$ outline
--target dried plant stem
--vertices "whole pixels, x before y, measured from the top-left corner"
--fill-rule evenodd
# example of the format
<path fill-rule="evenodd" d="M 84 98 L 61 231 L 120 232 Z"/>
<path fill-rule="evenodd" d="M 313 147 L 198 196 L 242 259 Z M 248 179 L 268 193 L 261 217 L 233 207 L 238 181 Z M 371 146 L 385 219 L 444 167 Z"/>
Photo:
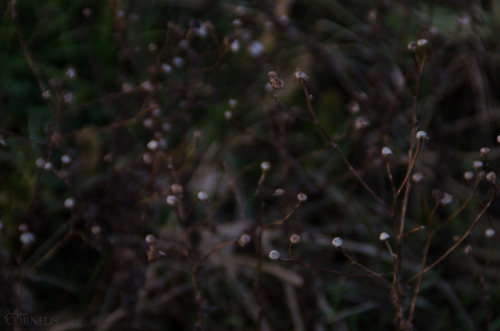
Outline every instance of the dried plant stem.
<path fill-rule="evenodd" d="M 352 165 L 335 140 L 326 130 L 322 125 L 318 119 L 314 110 L 311 103 L 311 98 L 308 91 L 304 81 L 301 81 L 302 88 L 306 99 L 308 109 L 312 117 L 314 125 L 318 128 L 328 141 L 333 148 L 341 158 L 344 163 L 348 169 L 358 181 L 373 198 L 382 206 L 386 209 L 386 211 L 390 212 L 384 201 L 378 196 L 362 178 Z"/>
<path fill-rule="evenodd" d="M 485 213 L 495 198 L 497 193 L 497 188 L 495 187 L 492 195 L 488 201 L 483 207 L 472 223 L 463 235 L 444 253 L 435 261 L 408 280 L 409 283 L 414 280 L 431 270 L 450 254 L 467 238 L 478 223 L 481 218 Z"/>

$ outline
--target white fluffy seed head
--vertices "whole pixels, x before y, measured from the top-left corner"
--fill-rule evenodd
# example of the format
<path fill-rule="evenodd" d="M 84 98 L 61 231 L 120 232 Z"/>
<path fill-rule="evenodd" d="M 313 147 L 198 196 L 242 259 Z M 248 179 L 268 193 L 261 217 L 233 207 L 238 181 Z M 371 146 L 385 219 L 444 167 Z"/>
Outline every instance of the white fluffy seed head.
<path fill-rule="evenodd" d="M 474 177 L 474 173 L 471 171 L 466 171 L 463 176 L 464 176 L 464 179 L 468 181 L 472 180 Z"/>
<path fill-rule="evenodd" d="M 393 154 L 391 149 L 389 147 L 385 146 L 386 147 L 383 147 L 381 152 L 383 156 L 388 157 L 388 156 Z"/>
<path fill-rule="evenodd" d="M 36 239 L 34 234 L 30 232 L 25 232 L 20 235 L 20 240 L 23 245 L 28 246 L 29 246 L 34 243 Z"/>
<path fill-rule="evenodd" d="M 197 195 L 198 199 L 201 201 L 207 201 L 208 199 L 208 193 L 207 193 L 204 191 L 199 191 Z"/>
<path fill-rule="evenodd" d="M 153 151 L 157 149 L 158 149 L 159 145 L 158 141 L 154 140 L 150 140 L 152 141 L 148 142 L 147 147 L 148 149 Z"/>
<path fill-rule="evenodd" d="M 388 239 L 390 237 L 388 233 L 384 232 L 382 232 L 381 234 L 380 232 L 379 239 L 380 241 L 384 241 Z"/>
<path fill-rule="evenodd" d="M 453 196 L 448 193 L 445 192 L 439 201 L 442 205 L 446 205 L 450 204 L 453 200 Z"/>
<path fill-rule="evenodd" d="M 487 238 L 493 238 L 491 237 L 495 236 L 495 229 L 491 228 L 488 228 L 487 230 L 486 228 L 485 235 Z"/>
<path fill-rule="evenodd" d="M 428 40 L 426 39 L 420 39 L 417 41 L 417 45 L 418 47 L 422 47 L 428 44 Z"/>
<path fill-rule="evenodd" d="M 272 260 L 276 260 L 280 258 L 280 254 L 279 251 L 275 250 L 271 250 L 269 254 L 269 258 Z"/>
<path fill-rule="evenodd" d="M 74 207 L 76 203 L 74 198 L 70 197 L 71 198 L 67 198 L 64 202 L 64 204 L 65 208 L 70 209 L 74 208 Z"/>
<path fill-rule="evenodd" d="M 416 138 L 420 140 L 426 139 L 427 141 L 429 138 L 426 132 L 424 131 L 418 131 L 416 134 Z"/>
<path fill-rule="evenodd" d="M 65 154 L 61 156 L 61 161 L 62 163 L 67 165 L 71 163 L 72 161 L 71 157 L 67 154 Z"/>
<path fill-rule="evenodd" d="M 176 196 L 172 195 L 168 195 L 166 199 L 166 203 L 171 206 L 175 206 L 177 202 L 177 200 Z"/>
<path fill-rule="evenodd" d="M 483 165 L 484 165 L 482 161 L 478 160 L 474 160 L 476 161 L 473 161 L 473 166 L 475 169 L 479 169 L 483 167 Z"/>
<path fill-rule="evenodd" d="M 336 247 L 341 247 L 343 243 L 342 239 L 339 237 L 335 237 L 332 241 L 332 245 Z"/>
<path fill-rule="evenodd" d="M 271 166 L 270 162 L 266 161 L 265 161 L 260 164 L 261 169 L 265 172 L 269 170 L 270 170 Z"/>
<path fill-rule="evenodd" d="M 301 202 L 305 202 L 307 199 L 307 195 L 303 193 L 300 193 L 297 195 L 297 199 Z"/>

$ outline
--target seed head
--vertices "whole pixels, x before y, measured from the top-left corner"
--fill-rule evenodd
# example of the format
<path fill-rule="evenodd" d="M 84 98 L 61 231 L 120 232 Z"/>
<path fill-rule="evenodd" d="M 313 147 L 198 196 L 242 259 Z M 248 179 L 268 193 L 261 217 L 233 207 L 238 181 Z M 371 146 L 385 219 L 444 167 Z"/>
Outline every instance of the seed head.
<path fill-rule="evenodd" d="M 448 193 L 445 192 L 441 198 L 440 198 L 439 202 L 443 205 L 447 205 L 451 203 L 453 199 L 453 196 Z"/>
<path fill-rule="evenodd" d="M 269 80 L 273 88 L 273 89 L 277 90 L 284 89 L 285 87 L 285 85 L 282 79 L 280 79 L 275 71 L 269 71 L 268 74 Z"/>
<path fill-rule="evenodd" d="M 342 239 L 339 237 L 335 237 L 332 241 L 332 245 L 336 247 L 341 247 L 343 243 Z"/>
<path fill-rule="evenodd" d="M 299 193 L 297 196 L 298 200 L 301 202 L 305 202 L 307 199 L 307 195 L 303 193 Z"/>
<path fill-rule="evenodd" d="M 428 40 L 426 39 L 420 39 L 417 41 L 417 45 L 418 47 L 422 47 L 428 44 Z"/>
<path fill-rule="evenodd" d="M 290 237 L 290 241 L 292 244 L 296 244 L 300 242 L 301 239 L 299 235 L 297 234 L 292 234 Z"/>
<path fill-rule="evenodd" d="M 284 196 L 283 195 L 285 191 L 283 190 L 285 189 L 279 188 L 277 188 L 274 193 L 273 196 L 278 197 Z"/>
<path fill-rule="evenodd" d="M 34 243 L 36 239 L 34 234 L 30 232 L 25 232 L 20 235 L 20 240 L 23 245 L 28 246 L 29 246 Z"/>
<path fill-rule="evenodd" d="M 74 208 L 75 204 L 76 204 L 75 199 L 70 197 L 71 198 L 67 198 L 64 202 L 64 204 L 65 208 L 70 209 Z"/>
<path fill-rule="evenodd" d="M 483 165 L 484 165 L 482 161 L 476 160 L 474 161 L 473 162 L 473 166 L 475 169 L 479 169 L 483 167 Z"/>
<path fill-rule="evenodd" d="M 491 151 L 490 148 L 486 147 L 482 147 L 480 150 L 481 157 L 482 156 L 487 156 L 487 153 L 488 155 Z"/>
<path fill-rule="evenodd" d="M 388 239 L 390 237 L 388 233 L 384 232 L 382 232 L 381 234 L 380 232 L 379 239 L 380 241 L 384 241 Z"/>
<path fill-rule="evenodd" d="M 251 236 L 245 233 L 240 236 L 238 240 L 238 244 L 242 247 L 248 244 L 251 240 Z"/>
<path fill-rule="evenodd" d="M 464 176 L 464 179 L 468 181 L 472 180 L 474 177 L 474 173 L 471 171 L 466 171 L 463 176 Z"/>
<path fill-rule="evenodd" d="M 486 228 L 485 235 L 487 238 L 492 238 L 495 234 L 495 232 L 496 234 L 495 229 L 491 228 L 488 228 L 487 230 Z"/>
<path fill-rule="evenodd" d="M 276 250 L 271 250 L 269 254 L 269 258 L 272 260 L 276 260 L 280 258 L 280 253 Z"/>
<path fill-rule="evenodd" d="M 176 196 L 172 195 L 168 195 L 166 199 L 166 203 L 171 206 L 175 206 L 177 202 L 177 200 Z"/>
<path fill-rule="evenodd" d="M 486 178 L 487 180 L 493 183 L 495 183 L 497 176 L 495 172 L 492 171 L 487 173 Z"/>
<path fill-rule="evenodd" d="M 388 156 L 393 154 L 392 151 L 389 147 L 383 147 L 383 148 L 381 152 L 383 156 L 388 157 Z"/>
<path fill-rule="evenodd" d="M 424 178 L 423 174 L 419 172 L 412 174 L 412 180 L 417 183 L 421 182 Z"/>
<path fill-rule="evenodd" d="M 300 82 L 308 82 L 310 81 L 310 77 L 298 68 L 296 68 L 295 75 L 295 79 Z"/>
<path fill-rule="evenodd" d="M 150 234 L 148 234 L 145 239 L 146 243 L 150 244 L 154 244 L 156 241 L 156 239 L 154 235 Z"/>
<path fill-rule="evenodd" d="M 418 131 L 416 134 L 416 138 L 420 140 L 424 140 L 423 139 L 429 140 L 429 138 L 426 132 L 424 131 Z"/>
<path fill-rule="evenodd" d="M 199 191 L 197 195 L 198 199 L 201 201 L 206 202 L 208 199 L 208 194 L 204 191 Z"/>
<path fill-rule="evenodd" d="M 270 162 L 266 161 L 265 161 L 261 163 L 260 166 L 263 171 L 266 172 L 269 170 L 270 170 L 271 166 Z"/>

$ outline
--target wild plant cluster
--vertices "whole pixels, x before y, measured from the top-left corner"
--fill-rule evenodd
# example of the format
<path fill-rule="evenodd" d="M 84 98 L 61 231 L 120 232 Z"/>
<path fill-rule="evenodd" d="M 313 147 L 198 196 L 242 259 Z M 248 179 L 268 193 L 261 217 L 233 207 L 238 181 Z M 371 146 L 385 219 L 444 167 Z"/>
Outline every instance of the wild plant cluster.
<path fill-rule="evenodd" d="M 259 0 L 111 1 L 11 0 L 4 4 L 0 32 L 1 83 L 0 88 L 0 259 L 2 325 L 9 329 L 30 330 L 494 330 L 500 329 L 500 248 L 497 241 L 500 138 L 500 40 L 500 3 L 493 1 L 383 1 Z"/>

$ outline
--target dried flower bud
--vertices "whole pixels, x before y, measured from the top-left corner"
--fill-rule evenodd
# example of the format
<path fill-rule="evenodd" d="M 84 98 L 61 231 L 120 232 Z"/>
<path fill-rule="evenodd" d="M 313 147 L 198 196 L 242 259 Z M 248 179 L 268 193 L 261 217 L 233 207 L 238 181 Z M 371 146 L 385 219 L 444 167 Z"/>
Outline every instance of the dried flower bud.
<path fill-rule="evenodd" d="M 280 79 L 275 71 L 269 71 L 268 74 L 269 80 L 272 85 L 273 89 L 277 90 L 284 89 L 285 87 L 285 85 L 282 79 Z"/>
<path fill-rule="evenodd" d="M 204 202 L 208 200 L 208 194 L 204 191 L 199 191 L 197 195 L 197 196 L 200 201 L 204 201 Z"/>
<path fill-rule="evenodd" d="M 102 230 L 100 226 L 98 225 L 93 225 L 90 230 L 91 230 L 91 233 L 95 235 L 99 235 L 100 234 Z"/>
<path fill-rule="evenodd" d="M 355 100 L 352 100 L 352 101 L 348 103 L 346 107 L 348 111 L 352 114 L 356 114 L 360 111 L 360 107 L 359 103 Z"/>
<path fill-rule="evenodd" d="M 408 49 L 413 52 L 415 52 L 417 48 L 417 43 L 414 41 L 410 42 L 408 45 Z"/>
<path fill-rule="evenodd" d="M 487 230 L 486 228 L 485 235 L 487 238 L 493 238 L 491 237 L 495 236 L 495 229 L 491 228 L 488 228 Z"/>
<path fill-rule="evenodd" d="M 65 77 L 70 80 L 73 80 L 76 76 L 76 70 L 72 67 L 68 67 L 65 72 Z"/>
<path fill-rule="evenodd" d="M 463 250 L 465 254 L 470 254 L 472 251 L 472 247 L 469 243 L 467 246 L 465 246 Z"/>
<path fill-rule="evenodd" d="M 359 116 L 361 117 L 357 117 L 355 121 L 355 129 L 358 130 L 362 129 L 369 126 L 370 124 L 369 120 L 364 116 Z"/>
<path fill-rule="evenodd" d="M 300 193 L 297 195 L 297 199 L 301 202 L 305 202 L 307 199 L 307 195 L 303 193 Z"/>
<path fill-rule="evenodd" d="M 473 166 L 475 169 L 479 169 L 483 167 L 483 165 L 484 165 L 482 161 L 476 160 L 474 161 L 473 162 Z"/>
<path fill-rule="evenodd" d="M 428 40 L 426 39 L 420 39 L 417 41 L 417 45 L 418 47 L 422 47 L 428 44 Z"/>
<path fill-rule="evenodd" d="M 384 241 L 388 239 L 390 237 L 388 233 L 384 232 L 382 232 L 381 234 L 380 232 L 379 239 L 380 241 Z"/>
<path fill-rule="evenodd" d="M 483 156 L 487 156 L 487 153 L 488 155 L 491 151 L 490 148 L 486 147 L 482 147 L 480 150 L 480 154 Z"/>
<path fill-rule="evenodd" d="M 228 102 L 228 104 L 231 109 L 235 109 L 238 104 L 238 101 L 235 99 L 229 99 Z"/>
<path fill-rule="evenodd" d="M 487 180 L 493 183 L 495 183 L 497 176 L 495 172 L 492 171 L 487 173 L 486 178 Z"/>
<path fill-rule="evenodd" d="M 75 199 L 70 197 L 71 198 L 67 198 L 64 202 L 64 204 L 65 208 L 69 209 L 73 209 L 75 205 L 76 204 Z"/>
<path fill-rule="evenodd" d="M 177 197 L 173 195 L 168 195 L 166 199 L 166 203 L 171 206 L 175 206 L 177 202 Z"/>
<path fill-rule="evenodd" d="M 228 120 L 232 119 L 233 115 L 234 114 L 230 111 L 228 110 L 224 112 L 224 116 L 226 120 Z"/>
<path fill-rule="evenodd" d="M 296 68 L 295 75 L 295 79 L 300 82 L 308 82 L 310 81 L 310 77 L 298 68 Z"/>
<path fill-rule="evenodd" d="M 390 155 L 392 155 L 392 150 L 388 147 L 383 147 L 382 151 L 381 152 L 383 156 L 388 157 Z"/>
<path fill-rule="evenodd" d="M 25 223 L 21 223 L 18 228 L 18 229 L 20 232 L 24 232 L 28 231 L 29 228 L 27 224 Z"/>
<path fill-rule="evenodd" d="M 500 142 L 500 135 L 498 135 L 496 139 L 499 144 Z"/>
<path fill-rule="evenodd" d="M 23 245 L 28 246 L 29 246 L 34 243 L 36 239 L 34 234 L 30 232 L 25 232 L 20 235 L 20 240 Z"/>
<path fill-rule="evenodd" d="M 423 174 L 419 172 L 412 174 L 412 180 L 417 183 L 421 182 L 424 178 Z"/>
<path fill-rule="evenodd" d="M 272 260 L 276 260 L 280 258 L 280 253 L 276 250 L 271 250 L 269 254 L 269 258 Z"/>
<path fill-rule="evenodd" d="M 149 165 L 153 163 L 153 156 L 149 153 L 144 153 L 142 157 L 144 163 Z"/>
<path fill-rule="evenodd" d="M 170 188 L 172 193 L 178 195 L 176 194 L 180 194 L 183 193 L 183 189 L 181 185 L 175 183 L 170 186 Z"/>
<path fill-rule="evenodd" d="M 170 74 L 173 70 L 172 66 L 168 65 L 170 64 L 163 63 L 161 66 L 162 71 L 166 74 Z"/>
<path fill-rule="evenodd" d="M 468 181 L 472 180 L 474 177 L 474 173 L 471 171 L 466 171 L 463 176 L 464 176 L 464 179 Z"/>
<path fill-rule="evenodd" d="M 238 244 L 242 247 L 248 244 L 251 240 L 251 239 L 250 235 L 246 234 L 242 234 L 239 238 L 238 240 Z"/>
<path fill-rule="evenodd" d="M 146 243 L 152 245 L 150 244 L 154 244 L 156 241 L 156 239 L 154 235 L 150 234 L 148 234 L 145 239 Z"/>
<path fill-rule="evenodd" d="M 253 41 L 248 45 L 247 50 L 250 56 L 254 58 L 256 58 L 263 54 L 265 50 L 264 46 L 261 42 L 257 41 Z"/>
<path fill-rule="evenodd" d="M 332 245 L 336 247 L 341 247 L 343 243 L 342 239 L 339 237 L 335 237 L 332 241 Z"/>
<path fill-rule="evenodd" d="M 453 196 L 445 192 L 441 198 L 440 198 L 439 202 L 443 205 L 447 205 L 451 203 L 453 199 Z"/>
<path fill-rule="evenodd" d="M 426 132 L 424 131 L 418 131 L 416 134 L 416 138 L 420 140 L 424 139 L 428 140 L 429 138 Z"/>
<path fill-rule="evenodd" d="M 69 155 L 65 154 L 61 156 L 61 161 L 62 163 L 67 165 L 71 163 L 72 161 L 71 157 Z"/>
<path fill-rule="evenodd" d="M 269 170 L 270 170 L 271 166 L 270 162 L 266 161 L 265 161 L 261 163 L 260 166 L 263 171 L 266 172 Z"/>
<path fill-rule="evenodd" d="M 153 151 L 154 150 L 158 149 L 159 145 L 158 141 L 154 140 L 151 140 L 147 145 L 147 147 L 148 149 Z"/>
<path fill-rule="evenodd" d="M 284 193 L 285 192 L 284 189 L 280 188 L 277 188 L 274 193 L 273 196 L 277 197 L 281 197 Z"/>
<path fill-rule="evenodd" d="M 290 241 L 292 244 L 296 244 L 300 242 L 301 239 L 299 235 L 297 234 L 292 234 L 290 237 Z"/>

